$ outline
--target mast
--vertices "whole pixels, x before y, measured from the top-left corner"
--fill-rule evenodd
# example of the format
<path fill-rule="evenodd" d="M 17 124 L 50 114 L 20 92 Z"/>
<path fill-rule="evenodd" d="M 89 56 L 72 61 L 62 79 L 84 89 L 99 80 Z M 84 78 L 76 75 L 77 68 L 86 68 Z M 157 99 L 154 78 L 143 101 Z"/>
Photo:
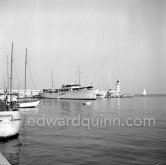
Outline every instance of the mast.
<path fill-rule="evenodd" d="M 26 71 L 27 59 L 27 48 L 26 48 L 25 61 L 25 76 L 24 89 L 24 97 L 26 97 Z"/>
<path fill-rule="evenodd" d="M 78 66 L 78 71 L 77 69 L 76 74 L 78 74 L 78 80 L 80 86 L 81 84 L 81 79 L 80 74 L 83 72 L 80 72 L 79 68 L 79 64 Z"/>
<path fill-rule="evenodd" d="M 4 95 L 6 92 L 6 81 L 4 81 Z"/>
<path fill-rule="evenodd" d="M 53 78 L 53 71 L 52 69 L 52 90 L 54 88 L 54 84 L 53 83 L 54 83 Z"/>
<path fill-rule="evenodd" d="M 108 82 L 108 91 L 110 88 L 110 79 Z"/>
<path fill-rule="evenodd" d="M 12 80 L 13 76 L 12 78 L 13 74 L 12 76 L 13 72 L 12 74 L 13 64 L 13 43 L 12 41 L 12 45 L 11 56 L 11 69 L 10 82 L 10 94 L 12 93 Z M 12 101 L 12 100 L 11 94 L 10 96 L 10 101 Z"/>
<path fill-rule="evenodd" d="M 8 60 L 8 54 L 7 56 L 7 89 L 9 89 L 9 76 L 8 65 L 9 67 Z"/>
<path fill-rule="evenodd" d="M 79 86 L 80 84 L 80 75 L 79 66 L 78 64 L 78 69 L 79 81 Z"/>
<path fill-rule="evenodd" d="M 19 93 L 19 82 L 18 84 L 18 95 Z"/>

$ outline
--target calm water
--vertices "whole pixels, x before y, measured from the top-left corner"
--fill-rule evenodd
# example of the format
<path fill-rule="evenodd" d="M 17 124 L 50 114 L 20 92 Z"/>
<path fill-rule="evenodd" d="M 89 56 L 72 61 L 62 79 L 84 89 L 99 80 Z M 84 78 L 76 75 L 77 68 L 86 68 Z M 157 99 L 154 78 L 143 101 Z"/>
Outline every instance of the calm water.
<path fill-rule="evenodd" d="M 65 164 L 70 164 L 74 165 L 79 164 L 110 164 L 117 165 L 121 164 L 123 165 L 127 164 L 136 165 L 154 165 L 160 163 L 166 162 L 166 97 L 161 97 L 157 96 L 155 97 L 141 97 L 118 99 L 101 100 L 93 101 L 91 106 L 83 106 L 82 101 L 48 100 L 42 100 L 39 108 L 33 109 L 23 109 L 21 113 L 23 119 L 19 138 L 2 143 L 0 141 L 0 151 L 8 160 L 13 165 L 34 165 L 38 164 L 42 165 Z M 146 117 L 155 119 L 155 125 L 147 126 L 134 126 L 118 125 L 110 126 L 108 122 L 105 126 L 101 125 L 102 122 L 96 126 L 89 125 L 89 130 L 86 125 L 89 119 L 93 120 L 95 124 L 99 121 L 109 118 L 119 118 L 122 123 L 125 123 L 127 118 L 136 118 L 143 119 Z M 86 119 L 83 125 L 76 126 L 69 123 L 69 125 L 63 125 L 63 119 L 72 118 L 77 118 L 79 115 L 81 119 Z M 43 119 L 43 113 L 45 118 L 50 119 L 59 119 L 59 124 L 53 125 L 54 124 L 48 125 Z M 34 122 L 34 126 L 32 126 L 32 122 Z M 137 124 L 140 124 L 137 119 Z M 37 119 L 39 119 L 37 126 Z"/>

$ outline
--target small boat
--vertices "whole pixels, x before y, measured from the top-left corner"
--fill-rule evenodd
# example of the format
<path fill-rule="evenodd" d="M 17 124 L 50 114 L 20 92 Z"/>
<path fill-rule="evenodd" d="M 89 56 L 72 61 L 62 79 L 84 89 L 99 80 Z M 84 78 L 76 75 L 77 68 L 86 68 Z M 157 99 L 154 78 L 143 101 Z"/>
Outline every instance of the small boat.
<path fill-rule="evenodd" d="M 40 102 L 40 100 L 33 100 L 35 99 L 31 100 L 25 99 L 26 100 L 21 100 L 23 101 L 19 100 L 19 108 L 34 108 L 38 106 Z"/>
<path fill-rule="evenodd" d="M 108 91 L 101 91 L 99 92 L 98 92 L 96 96 L 98 96 L 96 97 L 100 99 L 101 98 L 106 98 L 107 92 Z"/>
<path fill-rule="evenodd" d="M 146 89 L 145 91 L 145 87 L 142 94 L 142 96 L 146 96 L 147 94 Z"/>
<path fill-rule="evenodd" d="M 83 102 L 83 105 L 91 105 L 92 102 Z"/>

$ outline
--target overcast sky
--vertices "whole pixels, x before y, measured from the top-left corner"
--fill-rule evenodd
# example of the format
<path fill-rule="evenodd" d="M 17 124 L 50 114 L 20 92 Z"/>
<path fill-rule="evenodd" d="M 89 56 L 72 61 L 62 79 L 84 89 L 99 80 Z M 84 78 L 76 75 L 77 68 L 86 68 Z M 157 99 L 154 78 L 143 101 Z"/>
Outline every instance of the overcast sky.
<path fill-rule="evenodd" d="M 69 83 L 79 81 L 75 73 L 79 63 L 81 72 L 81 82 L 84 86 L 92 84 L 99 89 L 108 89 L 108 84 L 110 84 L 110 88 L 115 88 L 116 80 L 120 80 L 122 93 L 142 93 L 144 87 L 148 93 L 166 93 L 166 9 L 166 1 L 162 0 L 0 0 L 0 68 L 1 72 L 0 77 L 0 86 L 2 89 L 6 74 L 6 56 L 11 54 L 11 43 L 14 42 L 14 86 L 16 89 L 19 83 L 19 88 L 23 88 L 24 82 L 24 66 L 25 48 L 28 47 L 28 64 L 32 74 L 35 84 L 38 89 L 47 88 L 51 88 L 51 71 L 53 68 L 54 74 L 54 81 L 55 87 L 59 87 L 63 83 Z M 28 77 L 28 81 L 27 88 L 33 88 L 33 84 L 31 80 L 29 71 L 27 71 Z"/>

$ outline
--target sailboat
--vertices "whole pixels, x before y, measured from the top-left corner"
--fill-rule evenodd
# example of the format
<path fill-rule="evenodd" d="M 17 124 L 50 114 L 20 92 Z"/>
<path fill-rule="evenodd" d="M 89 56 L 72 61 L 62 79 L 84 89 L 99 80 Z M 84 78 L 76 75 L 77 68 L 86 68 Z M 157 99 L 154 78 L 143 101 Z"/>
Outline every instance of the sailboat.
<path fill-rule="evenodd" d="M 142 94 L 142 96 L 146 96 L 147 94 L 146 89 L 145 91 L 145 87 Z"/>
<path fill-rule="evenodd" d="M 39 105 L 40 101 L 41 100 L 35 99 L 33 99 L 27 98 L 26 93 L 26 73 L 27 59 L 27 49 L 26 47 L 25 61 L 25 77 L 24 92 L 24 98 L 19 100 L 19 107 L 22 108 L 33 108 Z"/>
<path fill-rule="evenodd" d="M 12 44 L 11 61 L 11 68 L 10 85 L 10 102 L 8 102 L 8 94 L 7 89 L 5 94 L 6 98 L 5 100 L 0 100 L 0 140 L 5 140 L 11 138 L 18 137 L 19 132 L 21 123 L 21 117 L 20 112 L 17 105 L 15 101 L 12 100 L 12 94 L 11 96 L 12 90 L 12 72 L 13 54 L 13 42 Z"/>

